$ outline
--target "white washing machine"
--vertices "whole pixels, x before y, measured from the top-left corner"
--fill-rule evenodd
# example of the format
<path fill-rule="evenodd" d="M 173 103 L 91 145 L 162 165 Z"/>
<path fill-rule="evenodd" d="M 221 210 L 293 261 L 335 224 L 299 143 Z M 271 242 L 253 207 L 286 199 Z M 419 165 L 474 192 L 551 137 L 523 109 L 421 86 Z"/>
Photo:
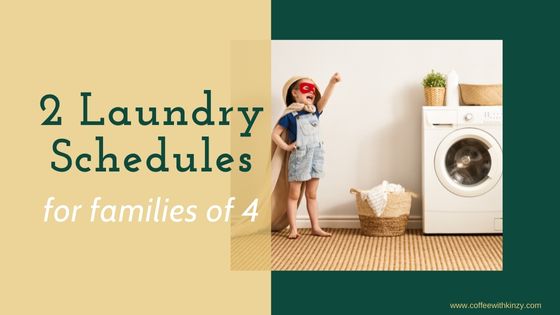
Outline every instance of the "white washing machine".
<path fill-rule="evenodd" d="M 436 107 L 424 106 L 423 111 L 422 146 L 423 156 L 422 167 L 423 189 L 423 228 L 425 233 L 502 233 L 502 163 L 503 159 L 502 144 L 502 106 L 482 106 Z"/>

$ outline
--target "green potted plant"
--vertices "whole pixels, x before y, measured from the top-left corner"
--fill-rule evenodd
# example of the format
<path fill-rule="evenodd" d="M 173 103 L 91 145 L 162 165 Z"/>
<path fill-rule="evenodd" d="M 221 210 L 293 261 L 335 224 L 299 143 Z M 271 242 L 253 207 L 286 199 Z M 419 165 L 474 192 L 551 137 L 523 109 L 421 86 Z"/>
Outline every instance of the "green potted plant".
<path fill-rule="evenodd" d="M 444 104 L 445 94 L 446 80 L 443 74 L 436 72 L 433 70 L 425 76 L 422 83 L 424 87 L 424 92 L 426 104 L 430 106 L 443 106 Z"/>

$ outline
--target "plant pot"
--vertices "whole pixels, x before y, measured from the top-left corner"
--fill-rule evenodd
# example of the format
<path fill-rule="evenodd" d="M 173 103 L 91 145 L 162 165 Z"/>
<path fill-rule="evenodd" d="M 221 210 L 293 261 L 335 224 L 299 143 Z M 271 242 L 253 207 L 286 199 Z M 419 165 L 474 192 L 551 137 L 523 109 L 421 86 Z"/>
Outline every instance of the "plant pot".
<path fill-rule="evenodd" d="M 445 90 L 447 90 L 443 87 L 425 87 L 424 90 L 426 104 L 429 106 L 442 106 L 444 105 L 445 95 Z"/>

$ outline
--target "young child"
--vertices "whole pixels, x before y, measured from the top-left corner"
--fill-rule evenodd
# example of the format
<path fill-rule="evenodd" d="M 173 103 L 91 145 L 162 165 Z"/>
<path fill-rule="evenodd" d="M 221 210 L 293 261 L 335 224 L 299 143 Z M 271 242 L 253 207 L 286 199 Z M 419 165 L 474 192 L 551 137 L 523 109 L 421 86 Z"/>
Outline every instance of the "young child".
<path fill-rule="evenodd" d="M 332 234 L 320 229 L 317 213 L 317 192 L 319 180 L 323 175 L 324 147 L 319 131 L 319 119 L 330 97 L 335 86 L 341 79 L 340 74 L 336 73 L 331 77 L 322 97 L 317 86 L 310 78 L 295 77 L 287 81 L 282 92 L 287 107 L 285 113 L 273 130 L 272 139 L 278 147 L 289 152 L 288 176 L 289 186 L 289 191 L 287 203 L 287 212 L 290 229 L 289 238 L 294 239 L 299 237 L 296 225 L 296 215 L 298 203 L 302 189 L 302 185 L 305 185 L 305 193 L 307 208 L 311 222 L 313 235 L 328 237 Z M 286 130 L 289 142 L 284 141 L 281 135 Z"/>

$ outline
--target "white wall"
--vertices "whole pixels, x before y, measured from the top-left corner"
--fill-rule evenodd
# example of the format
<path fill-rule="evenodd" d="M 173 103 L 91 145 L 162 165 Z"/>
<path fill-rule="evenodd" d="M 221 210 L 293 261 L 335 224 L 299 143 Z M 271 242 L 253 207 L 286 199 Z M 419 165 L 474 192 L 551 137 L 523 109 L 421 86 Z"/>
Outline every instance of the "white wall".
<path fill-rule="evenodd" d="M 336 71 L 342 74 L 342 82 L 338 84 L 321 118 L 321 129 L 327 149 L 325 178 L 321 180 L 319 191 L 319 212 L 324 226 L 346 226 L 343 222 L 355 226 L 356 213 L 353 196 L 349 194 L 349 187 L 366 189 L 375 186 L 385 179 L 402 185 L 408 190 L 421 193 L 421 110 L 424 100 L 421 80 L 432 68 L 444 74 L 455 68 L 461 83 L 502 83 L 502 41 L 272 41 L 272 88 L 273 120 L 281 114 L 284 107 L 281 95 L 282 86 L 288 78 L 295 75 L 306 75 L 312 77 L 323 91 L 331 75 Z M 411 212 L 411 219 L 419 220 L 422 212 L 420 200 L 415 200 Z M 299 209 L 298 219 L 305 221 L 307 214 L 303 204 Z"/>

